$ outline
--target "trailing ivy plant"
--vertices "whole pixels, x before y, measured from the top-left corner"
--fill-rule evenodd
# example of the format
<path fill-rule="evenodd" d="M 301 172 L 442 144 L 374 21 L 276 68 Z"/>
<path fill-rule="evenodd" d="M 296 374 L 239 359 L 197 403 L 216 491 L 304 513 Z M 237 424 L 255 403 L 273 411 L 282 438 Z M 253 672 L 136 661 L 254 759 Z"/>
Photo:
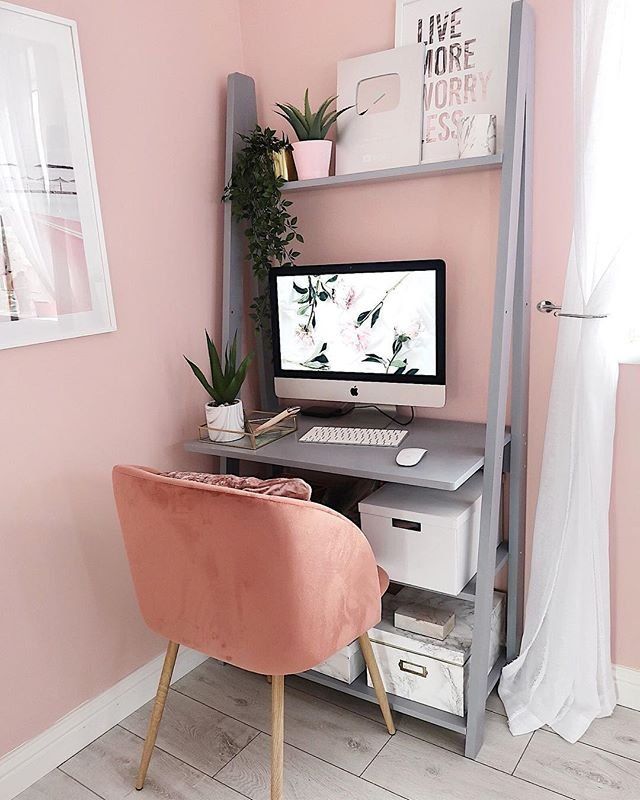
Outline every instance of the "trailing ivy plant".
<path fill-rule="evenodd" d="M 250 134 L 239 134 L 244 145 L 235 158 L 231 179 L 224 189 L 222 201 L 232 203 L 232 213 L 235 219 L 244 224 L 244 231 L 248 244 L 248 254 L 254 274 L 260 288 L 260 294 L 252 301 L 250 314 L 258 330 L 269 331 L 269 300 L 266 284 L 269 271 L 274 266 L 293 266 L 295 260 L 300 254 L 295 248 L 297 243 L 303 243 L 305 238 L 297 231 L 298 219 L 289 212 L 292 202 L 282 197 L 281 189 L 285 182 L 282 177 L 277 177 L 274 171 L 273 154 L 288 145 L 287 139 L 278 137 L 273 129 L 257 126 Z"/>

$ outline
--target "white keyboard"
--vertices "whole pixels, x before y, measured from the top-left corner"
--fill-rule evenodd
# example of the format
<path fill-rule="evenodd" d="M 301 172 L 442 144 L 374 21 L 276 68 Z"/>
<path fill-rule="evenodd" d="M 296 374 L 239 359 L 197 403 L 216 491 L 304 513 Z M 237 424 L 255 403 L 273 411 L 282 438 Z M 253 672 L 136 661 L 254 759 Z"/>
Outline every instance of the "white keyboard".
<path fill-rule="evenodd" d="M 312 428 L 298 440 L 304 443 L 312 443 L 353 445 L 397 447 L 408 434 L 407 430 L 396 430 L 338 427 L 323 427 L 317 426 Z"/>

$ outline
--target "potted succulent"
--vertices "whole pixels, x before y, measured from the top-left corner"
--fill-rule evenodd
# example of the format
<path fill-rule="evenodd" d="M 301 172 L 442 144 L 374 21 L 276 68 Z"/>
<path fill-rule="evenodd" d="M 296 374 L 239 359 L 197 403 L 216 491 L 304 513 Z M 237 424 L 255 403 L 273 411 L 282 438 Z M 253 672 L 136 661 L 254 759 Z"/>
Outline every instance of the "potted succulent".
<path fill-rule="evenodd" d="M 304 112 L 290 104 L 283 104 L 277 103 L 278 113 L 290 123 L 300 141 L 292 143 L 295 163 L 299 179 L 319 178 L 328 176 L 332 147 L 332 142 L 325 139 L 328 133 L 340 115 L 349 109 L 348 108 L 330 111 L 330 106 L 338 97 L 327 98 L 320 106 L 316 112 L 312 112 L 309 101 L 309 92 L 307 88 L 304 99 Z"/>
<path fill-rule="evenodd" d="M 242 401 L 238 397 L 246 376 L 248 367 L 254 354 L 247 355 L 237 367 L 237 332 L 232 343 L 225 348 L 224 363 L 223 367 L 216 347 L 206 330 L 206 335 L 212 381 L 209 382 L 200 368 L 185 356 L 187 362 L 195 375 L 212 399 L 204 406 L 210 441 L 228 442 L 240 439 L 244 436 L 245 419 Z"/>

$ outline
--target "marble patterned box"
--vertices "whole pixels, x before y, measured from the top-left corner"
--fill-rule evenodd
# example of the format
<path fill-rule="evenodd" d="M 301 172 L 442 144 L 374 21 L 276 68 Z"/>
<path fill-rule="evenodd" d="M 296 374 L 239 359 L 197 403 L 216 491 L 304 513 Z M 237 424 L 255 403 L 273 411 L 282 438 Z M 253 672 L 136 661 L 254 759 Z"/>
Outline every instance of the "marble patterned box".
<path fill-rule="evenodd" d="M 319 672 L 328 676 L 349 684 L 353 682 L 365 670 L 365 664 L 363 655 L 358 642 L 355 641 L 341 650 L 319 665 L 314 668 L 314 672 Z"/>
<path fill-rule="evenodd" d="M 394 596 L 387 595 L 383 602 L 383 618 L 379 625 L 369 631 L 370 636 L 386 689 L 389 693 L 461 716 L 465 713 L 466 703 L 465 694 L 473 624 L 474 607 L 472 602 L 406 587 Z M 431 605 L 456 614 L 456 625 L 445 641 L 398 629 L 393 625 L 396 608 L 426 601 Z M 497 661 L 504 638 L 505 608 L 505 595 L 495 591 L 491 628 L 490 651 L 492 665 Z"/>

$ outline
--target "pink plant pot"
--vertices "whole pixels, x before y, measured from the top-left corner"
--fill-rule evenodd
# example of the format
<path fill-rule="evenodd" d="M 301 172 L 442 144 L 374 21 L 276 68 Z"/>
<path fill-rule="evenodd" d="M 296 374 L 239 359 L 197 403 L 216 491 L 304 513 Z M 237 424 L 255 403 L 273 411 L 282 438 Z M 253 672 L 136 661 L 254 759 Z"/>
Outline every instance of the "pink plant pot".
<path fill-rule="evenodd" d="M 329 173 L 330 162 L 332 150 L 332 142 L 329 140 L 310 140 L 292 143 L 295 163 L 299 180 L 328 177 Z"/>

